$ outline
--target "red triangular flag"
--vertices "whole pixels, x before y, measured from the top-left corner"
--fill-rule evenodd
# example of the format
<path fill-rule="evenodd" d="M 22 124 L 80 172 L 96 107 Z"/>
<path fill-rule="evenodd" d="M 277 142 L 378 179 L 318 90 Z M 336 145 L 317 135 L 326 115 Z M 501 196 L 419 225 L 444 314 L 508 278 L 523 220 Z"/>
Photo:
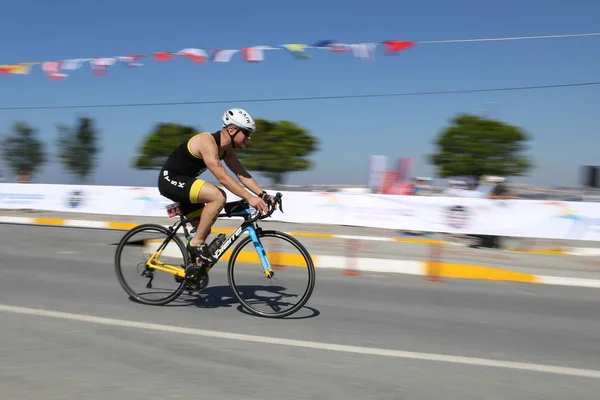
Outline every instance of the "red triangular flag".
<path fill-rule="evenodd" d="M 411 47 L 415 46 L 416 43 L 411 41 L 399 41 L 389 40 L 382 43 L 385 45 L 385 53 L 387 54 L 394 53 L 411 48 Z"/>
<path fill-rule="evenodd" d="M 107 67 L 113 65 L 116 59 L 114 58 L 98 58 L 100 59 L 96 59 L 92 60 L 92 72 L 94 76 L 105 76 L 107 72 Z"/>
<path fill-rule="evenodd" d="M 154 55 L 155 61 L 161 62 L 165 62 L 175 57 L 172 53 L 168 52 L 155 52 Z"/>
<path fill-rule="evenodd" d="M 61 74 L 62 61 L 52 61 L 50 62 L 44 62 L 41 64 L 43 72 L 45 72 L 49 79 L 54 80 L 61 80 L 68 76 L 62 72 Z"/>
<path fill-rule="evenodd" d="M 269 47 L 265 46 L 254 46 L 249 48 L 243 48 L 240 50 L 243 59 L 248 62 L 259 62 L 264 61 L 264 50 L 269 49 Z"/>
<path fill-rule="evenodd" d="M 205 63 L 207 62 L 208 54 L 205 49 L 190 48 L 186 48 L 177 53 L 180 55 L 187 56 L 191 60 L 196 63 Z"/>

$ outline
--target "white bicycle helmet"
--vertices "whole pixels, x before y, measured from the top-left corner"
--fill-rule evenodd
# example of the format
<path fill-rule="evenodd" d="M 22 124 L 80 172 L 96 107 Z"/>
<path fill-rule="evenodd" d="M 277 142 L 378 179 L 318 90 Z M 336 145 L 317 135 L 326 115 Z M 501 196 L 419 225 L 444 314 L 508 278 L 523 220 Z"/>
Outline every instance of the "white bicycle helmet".
<path fill-rule="evenodd" d="M 233 125 L 251 132 L 254 133 L 256 128 L 255 126 L 255 122 L 248 112 L 240 108 L 232 108 L 225 111 L 222 119 L 224 127 L 229 125 Z"/>

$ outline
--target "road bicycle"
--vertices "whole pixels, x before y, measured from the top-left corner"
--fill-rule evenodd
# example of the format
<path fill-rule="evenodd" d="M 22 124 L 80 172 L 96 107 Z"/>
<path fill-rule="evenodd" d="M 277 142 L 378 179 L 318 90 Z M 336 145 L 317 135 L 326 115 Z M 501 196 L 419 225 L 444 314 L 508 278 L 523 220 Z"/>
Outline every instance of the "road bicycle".
<path fill-rule="evenodd" d="M 278 193 L 274 196 L 275 204 L 269 204 L 269 211 L 265 214 L 257 212 L 253 217 L 248 202 L 244 200 L 226 203 L 218 218 L 243 217 L 243 223 L 228 237 L 221 235 L 226 238 L 214 253 L 215 262 L 209 263 L 198 263 L 199 259 L 194 262 L 177 232 L 183 227 L 183 235 L 187 242 L 191 238 L 186 225 L 197 220 L 201 217 L 188 218 L 184 216 L 179 203 L 173 203 L 167 206 L 167 213 L 170 218 L 180 218 L 170 226 L 149 223 L 138 225 L 127 232 L 117 246 L 115 254 L 115 269 L 120 285 L 134 300 L 147 305 L 165 305 L 175 300 L 185 291 L 200 291 L 207 287 L 209 282 L 209 271 L 223 256 L 226 252 L 245 232 L 249 235 L 242 239 L 230 255 L 227 271 L 228 283 L 235 296 L 245 309 L 257 316 L 276 318 L 281 318 L 296 313 L 307 303 L 313 291 L 315 283 L 315 268 L 311 256 L 302 243 L 292 236 L 277 230 L 264 230 L 258 226 L 258 221 L 270 217 L 277 207 L 283 212 L 282 194 Z M 308 283 L 298 302 L 290 308 L 285 310 L 279 309 L 271 313 L 256 309 L 243 295 L 242 290 L 236 281 L 234 274 L 236 263 L 244 246 L 252 242 L 266 279 L 271 281 L 275 274 L 261 240 L 268 237 L 282 240 L 297 250 L 304 261 L 308 272 Z M 152 252 L 150 258 L 137 265 L 143 269 L 137 274 L 148 279 L 145 287 L 151 290 L 155 272 L 159 271 L 174 275 L 175 281 L 179 284 L 175 290 L 160 299 L 149 299 L 133 290 L 125 281 L 121 259 L 123 250 L 130 244 L 147 246 L 149 242 L 158 246 Z M 172 265 L 158 260 L 164 252 L 171 255 L 180 253 L 184 262 L 179 265 Z M 158 239 L 140 241 L 130 240 L 135 234 L 151 232 L 167 236 L 164 240 Z M 238 263 L 248 262 L 246 254 Z"/>

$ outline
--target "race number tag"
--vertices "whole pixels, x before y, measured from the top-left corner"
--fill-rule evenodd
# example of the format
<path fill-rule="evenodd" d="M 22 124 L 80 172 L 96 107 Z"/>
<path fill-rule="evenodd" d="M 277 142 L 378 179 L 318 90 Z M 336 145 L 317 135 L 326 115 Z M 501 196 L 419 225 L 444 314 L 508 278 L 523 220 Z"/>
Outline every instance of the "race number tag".
<path fill-rule="evenodd" d="M 174 218 L 179 216 L 183 214 L 181 208 L 180 203 L 176 202 L 166 206 L 168 217 L 170 218 Z"/>

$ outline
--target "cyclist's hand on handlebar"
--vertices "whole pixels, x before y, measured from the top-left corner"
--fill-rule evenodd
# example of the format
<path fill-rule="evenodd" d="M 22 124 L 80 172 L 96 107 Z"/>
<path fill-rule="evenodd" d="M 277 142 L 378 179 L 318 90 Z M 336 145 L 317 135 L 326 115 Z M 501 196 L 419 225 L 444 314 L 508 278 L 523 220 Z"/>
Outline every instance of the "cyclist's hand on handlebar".
<path fill-rule="evenodd" d="M 249 200 L 249 202 L 250 206 L 263 213 L 268 213 L 268 207 L 267 205 L 263 199 L 259 197 L 254 197 Z"/>
<path fill-rule="evenodd" d="M 262 198 L 266 203 L 270 203 L 270 205 L 276 208 L 277 208 L 277 202 L 275 197 L 271 195 L 265 193 Z"/>

